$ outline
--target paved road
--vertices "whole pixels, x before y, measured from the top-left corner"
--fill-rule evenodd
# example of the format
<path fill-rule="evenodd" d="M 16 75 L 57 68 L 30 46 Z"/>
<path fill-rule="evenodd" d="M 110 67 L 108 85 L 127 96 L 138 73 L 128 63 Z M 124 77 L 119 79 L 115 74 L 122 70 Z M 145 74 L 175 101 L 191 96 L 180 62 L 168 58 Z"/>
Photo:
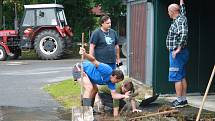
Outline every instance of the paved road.
<path fill-rule="evenodd" d="M 42 90 L 42 88 L 45 84 L 62 80 L 69 78 L 71 78 L 71 73 L 72 65 L 77 62 L 79 61 L 77 60 L 55 60 L 51 61 L 35 60 L 26 60 L 24 61 L 21 60 L 17 61 L 9 61 L 1 62 L 0 67 L 0 105 L 3 106 L 8 106 L 29 107 L 54 106 L 58 106 L 58 104 L 46 93 Z"/>
<path fill-rule="evenodd" d="M 24 60 L 8 61 L 0 62 L 0 106 L 3 108 L 0 108 L 0 118 L 2 114 L 2 113 L 1 109 L 5 111 L 7 109 L 4 107 L 8 106 L 7 111 L 8 110 L 11 110 L 9 108 L 13 107 L 22 108 L 22 112 L 24 110 L 35 109 L 36 107 L 37 111 L 39 107 L 41 109 L 57 108 L 61 107 L 52 97 L 42 90 L 43 86 L 49 83 L 60 81 L 65 79 L 72 78 L 71 73 L 72 65 L 75 63 L 81 61 L 79 60 L 75 60 L 68 59 L 64 60 L 46 60 L 48 61 L 40 60 Z"/>

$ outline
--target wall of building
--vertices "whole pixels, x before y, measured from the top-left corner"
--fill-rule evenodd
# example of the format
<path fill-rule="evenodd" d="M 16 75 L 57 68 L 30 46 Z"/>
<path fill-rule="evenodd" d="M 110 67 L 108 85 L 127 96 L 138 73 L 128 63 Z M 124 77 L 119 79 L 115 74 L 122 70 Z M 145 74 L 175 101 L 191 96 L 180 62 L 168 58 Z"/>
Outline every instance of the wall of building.
<path fill-rule="evenodd" d="M 187 74 L 188 88 L 188 92 L 203 92 L 206 88 L 213 66 L 215 62 L 215 47 L 214 49 L 215 41 L 213 40 L 214 26 L 213 22 L 215 18 L 210 15 L 214 14 L 209 10 L 212 6 L 211 1 L 207 0 L 206 1 L 188 0 L 190 1 L 185 1 L 186 5 L 187 14 L 189 29 L 188 48 L 190 52 L 190 57 L 189 61 L 187 65 Z M 155 44 L 154 61 L 153 86 L 156 92 L 167 93 L 174 93 L 174 84 L 167 82 L 168 78 L 167 79 L 168 73 L 168 52 L 165 47 L 165 41 L 169 25 L 171 21 L 168 16 L 167 9 L 168 5 L 173 2 L 170 0 L 161 1 L 159 0 L 155 0 L 153 1 L 155 12 L 155 40 L 154 38 Z M 215 92 L 215 87 L 214 84 L 211 88 L 211 92 Z M 178 0 L 174 2 L 179 2 Z"/>
<path fill-rule="evenodd" d="M 153 29 L 148 28 L 147 26 L 150 20 L 147 15 L 148 8 L 146 9 L 135 9 L 136 11 L 128 14 L 127 21 L 128 21 L 127 28 L 128 32 L 127 34 L 127 38 L 129 42 L 129 76 L 151 86 L 151 83 L 155 92 L 164 94 L 168 93 L 175 93 L 174 84 L 169 82 L 168 81 L 168 67 L 169 63 L 168 56 L 168 51 L 166 48 L 166 38 L 169 27 L 171 23 L 171 20 L 168 15 L 167 9 L 168 5 L 174 2 L 179 3 L 179 0 L 151 0 L 150 2 L 155 10 L 152 11 L 155 19 L 151 21 L 154 27 Z M 188 48 L 190 52 L 190 58 L 186 68 L 187 72 L 188 92 L 192 93 L 193 92 L 201 93 L 205 91 L 212 70 L 215 63 L 215 48 L 214 31 L 215 25 L 214 23 L 215 19 L 213 16 L 214 14 L 212 10 L 213 5 L 210 0 L 201 1 L 197 0 L 185 0 L 188 22 L 189 27 Z M 146 59 L 150 58 L 150 49 L 147 51 L 148 43 L 153 43 L 153 48 L 151 56 L 153 56 L 152 69 L 152 77 L 147 77 L 147 72 L 151 71 L 149 67 L 146 67 L 151 63 Z M 141 3 L 141 1 L 136 1 L 127 4 L 133 5 L 134 4 Z M 215 85 L 212 85 L 210 91 L 213 92 L 215 91 Z M 141 27 L 136 25 L 139 24 L 144 25 L 145 28 L 139 28 Z M 137 50 L 142 52 L 136 53 L 132 53 Z M 130 9 L 128 6 L 128 11 L 132 10 L 130 5 Z M 152 34 L 153 38 L 149 38 Z M 142 2 L 147 2 L 144 0 L 142 0 Z M 146 22 L 141 24 L 140 22 Z"/>

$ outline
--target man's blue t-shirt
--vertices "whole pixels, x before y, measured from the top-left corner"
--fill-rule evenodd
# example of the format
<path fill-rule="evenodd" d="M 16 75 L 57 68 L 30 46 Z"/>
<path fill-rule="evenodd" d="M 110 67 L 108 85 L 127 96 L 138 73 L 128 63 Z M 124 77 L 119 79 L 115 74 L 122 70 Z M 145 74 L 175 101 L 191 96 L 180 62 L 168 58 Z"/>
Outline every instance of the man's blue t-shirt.
<path fill-rule="evenodd" d="M 111 90 L 115 90 L 115 84 L 111 82 L 110 77 L 112 73 L 112 71 L 113 71 L 111 67 L 106 64 L 102 63 L 101 62 L 97 68 L 96 67 L 93 63 L 92 63 L 89 61 L 84 61 L 83 63 L 83 67 L 84 71 L 88 76 L 90 79 L 90 80 L 93 84 L 104 85 L 108 85 L 108 86 Z"/>

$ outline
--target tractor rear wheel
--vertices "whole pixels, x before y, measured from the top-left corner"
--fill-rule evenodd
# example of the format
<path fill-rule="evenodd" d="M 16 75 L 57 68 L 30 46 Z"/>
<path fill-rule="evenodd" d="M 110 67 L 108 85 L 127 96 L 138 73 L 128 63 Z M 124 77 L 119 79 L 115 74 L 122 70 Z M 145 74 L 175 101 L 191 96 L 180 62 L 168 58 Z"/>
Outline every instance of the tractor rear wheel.
<path fill-rule="evenodd" d="M 45 30 L 41 32 L 36 36 L 34 44 L 34 47 L 38 56 L 42 59 L 47 60 L 60 59 L 62 56 L 64 52 L 65 48 L 65 43 L 64 39 L 60 36 L 58 32 L 54 30 Z"/>
<path fill-rule="evenodd" d="M 5 47 L 0 46 L 0 61 L 5 61 L 7 57 L 7 54 L 4 48 Z"/>

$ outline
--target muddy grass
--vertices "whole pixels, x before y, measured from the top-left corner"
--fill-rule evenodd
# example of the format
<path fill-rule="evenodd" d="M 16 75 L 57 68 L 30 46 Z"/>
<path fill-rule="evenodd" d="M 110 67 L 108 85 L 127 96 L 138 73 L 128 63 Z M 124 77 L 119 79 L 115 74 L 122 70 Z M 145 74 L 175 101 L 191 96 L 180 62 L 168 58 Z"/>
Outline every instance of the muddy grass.
<path fill-rule="evenodd" d="M 163 100 L 158 100 L 153 103 L 144 107 L 139 107 L 144 111 L 140 113 L 133 113 L 129 111 L 126 111 L 122 113 L 120 117 L 114 118 L 113 117 L 111 114 L 112 113 L 107 112 L 100 114 L 95 115 L 95 117 L 96 121 L 195 121 L 199 109 L 194 107 L 188 106 L 187 106 L 183 108 L 176 108 L 174 109 L 170 107 L 170 103 Z M 200 121 L 215 121 L 215 112 L 208 111 L 206 110 L 202 110 Z"/>

